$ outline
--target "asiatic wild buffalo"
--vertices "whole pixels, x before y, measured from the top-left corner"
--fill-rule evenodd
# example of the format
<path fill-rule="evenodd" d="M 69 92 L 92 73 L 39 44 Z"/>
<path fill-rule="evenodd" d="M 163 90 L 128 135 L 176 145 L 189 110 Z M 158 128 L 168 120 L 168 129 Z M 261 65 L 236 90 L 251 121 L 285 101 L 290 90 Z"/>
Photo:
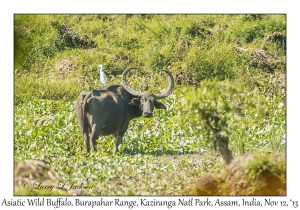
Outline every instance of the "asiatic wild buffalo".
<path fill-rule="evenodd" d="M 157 100 L 164 98 L 171 94 L 171 93 L 174 88 L 174 79 L 170 71 L 166 70 L 161 70 L 169 76 L 169 84 L 167 88 L 159 94 L 155 94 L 146 92 L 139 92 L 131 88 L 126 81 L 126 76 L 128 72 L 134 69 L 139 69 L 137 68 L 127 68 L 122 75 L 122 82 L 123 86 L 115 85 L 110 86 L 102 90 L 82 91 L 75 103 L 75 111 L 84 140 L 85 149 L 89 152 L 90 150 L 90 142 L 94 151 L 96 151 L 96 140 L 101 136 L 113 135 L 115 139 L 115 150 L 117 153 L 119 145 L 122 143 L 122 138 L 127 130 L 130 120 L 143 116 L 148 118 L 152 116 L 154 107 L 158 109 L 166 109 L 166 106 Z M 89 131 L 91 135 L 89 138 Z"/>

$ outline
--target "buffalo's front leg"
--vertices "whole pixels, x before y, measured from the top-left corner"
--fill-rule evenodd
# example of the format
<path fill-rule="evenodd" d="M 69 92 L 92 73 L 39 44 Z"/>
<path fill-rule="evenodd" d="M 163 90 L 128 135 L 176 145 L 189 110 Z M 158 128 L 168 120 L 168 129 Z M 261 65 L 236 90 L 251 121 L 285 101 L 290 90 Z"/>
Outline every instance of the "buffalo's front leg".
<path fill-rule="evenodd" d="M 114 134 L 113 135 L 115 139 L 115 152 L 118 152 L 118 148 L 121 143 L 122 145 L 122 139 L 125 134 L 126 131 L 128 127 L 129 122 L 127 122 L 127 123 L 123 125 L 120 131 Z"/>
<path fill-rule="evenodd" d="M 118 134 L 114 134 L 115 142 L 115 152 L 118 152 L 118 148 L 121 143 L 122 145 L 122 136 L 121 136 Z"/>

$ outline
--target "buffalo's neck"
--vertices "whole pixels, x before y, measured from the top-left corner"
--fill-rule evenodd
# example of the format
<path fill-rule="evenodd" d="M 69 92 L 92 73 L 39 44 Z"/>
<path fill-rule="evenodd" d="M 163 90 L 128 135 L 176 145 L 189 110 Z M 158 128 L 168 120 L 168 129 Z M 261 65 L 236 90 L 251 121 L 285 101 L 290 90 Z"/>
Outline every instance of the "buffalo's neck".
<path fill-rule="evenodd" d="M 133 110 L 133 113 L 134 117 L 132 118 L 138 118 L 142 116 L 142 109 L 138 106 L 132 106 Z"/>
<path fill-rule="evenodd" d="M 132 119 L 134 118 L 138 118 L 142 116 L 142 110 L 140 106 L 130 105 L 130 106 L 132 109 Z M 128 105 L 129 103 L 132 99 L 136 98 L 137 97 L 130 94 L 124 89 L 124 93 L 125 92 L 128 94 L 125 100 L 127 99 L 128 100 Z M 127 102 L 127 101 L 125 102 L 126 104 Z M 125 93 L 124 95 L 126 95 Z"/>

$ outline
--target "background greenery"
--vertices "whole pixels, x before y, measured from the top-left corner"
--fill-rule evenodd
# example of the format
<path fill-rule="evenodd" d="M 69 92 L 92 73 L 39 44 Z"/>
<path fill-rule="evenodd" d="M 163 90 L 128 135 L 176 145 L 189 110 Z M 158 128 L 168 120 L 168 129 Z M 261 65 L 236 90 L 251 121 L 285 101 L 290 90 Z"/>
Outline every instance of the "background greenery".
<path fill-rule="evenodd" d="M 15 15 L 14 28 L 15 45 L 14 100 L 15 107 L 14 136 L 15 159 L 19 161 L 27 159 L 43 159 L 60 175 L 62 180 L 89 183 L 93 183 L 96 187 L 87 194 L 115 195 L 180 194 L 183 184 L 189 185 L 197 178 L 214 172 L 218 173 L 224 169 L 224 161 L 213 149 L 213 132 L 207 128 L 202 113 L 221 118 L 218 124 L 223 134 L 229 137 L 229 147 L 235 156 L 251 153 L 260 154 L 285 153 L 286 108 L 285 103 L 286 93 L 285 82 L 286 60 L 286 15 L 243 15 Z M 152 119 L 139 118 L 132 121 L 124 138 L 120 153 L 113 154 L 113 137 L 106 137 L 98 140 L 99 152 L 88 154 L 84 151 L 83 141 L 74 112 L 73 103 L 81 91 L 102 88 L 99 79 L 99 64 L 103 64 L 108 84 L 121 84 L 120 75 L 127 67 L 138 67 L 142 69 L 130 75 L 130 85 L 139 90 L 143 90 L 147 82 L 150 87 L 148 91 L 157 92 L 166 86 L 166 77 L 159 74 L 156 70 L 170 68 L 176 80 L 176 85 L 172 95 L 161 101 L 169 107 L 167 111 L 156 110 Z"/>

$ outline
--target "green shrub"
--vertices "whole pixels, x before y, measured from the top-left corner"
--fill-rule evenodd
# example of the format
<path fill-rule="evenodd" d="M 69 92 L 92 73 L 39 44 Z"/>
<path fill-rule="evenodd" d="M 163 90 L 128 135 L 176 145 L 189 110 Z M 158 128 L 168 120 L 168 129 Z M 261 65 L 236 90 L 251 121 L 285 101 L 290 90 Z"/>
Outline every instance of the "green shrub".
<path fill-rule="evenodd" d="M 32 72 L 39 73 L 43 70 L 45 61 L 50 58 L 57 52 L 59 51 L 58 45 L 62 44 L 60 39 L 58 35 L 55 30 L 51 27 L 50 23 L 51 19 L 57 16 L 45 15 L 15 15 L 14 26 L 14 36 L 15 68 L 21 70 L 21 71 L 26 70 Z"/>
<path fill-rule="evenodd" d="M 284 103 L 277 98 L 270 98 L 261 94 L 258 89 L 251 90 L 242 84 L 228 81 L 218 82 L 214 80 L 210 81 L 203 81 L 200 88 L 196 89 L 191 87 L 183 89 L 184 97 L 182 97 L 182 103 L 178 103 L 178 109 L 183 111 L 180 117 L 180 122 L 186 133 L 190 133 L 189 128 L 200 128 L 199 132 L 195 132 L 191 134 L 203 139 L 203 136 L 207 136 L 208 142 L 213 140 L 214 130 L 207 126 L 208 121 L 213 128 L 216 128 L 221 135 L 229 137 L 229 143 L 235 152 L 242 153 L 249 151 L 253 151 L 260 148 L 283 151 L 285 150 L 285 143 L 282 142 L 286 124 L 285 107 Z"/>

